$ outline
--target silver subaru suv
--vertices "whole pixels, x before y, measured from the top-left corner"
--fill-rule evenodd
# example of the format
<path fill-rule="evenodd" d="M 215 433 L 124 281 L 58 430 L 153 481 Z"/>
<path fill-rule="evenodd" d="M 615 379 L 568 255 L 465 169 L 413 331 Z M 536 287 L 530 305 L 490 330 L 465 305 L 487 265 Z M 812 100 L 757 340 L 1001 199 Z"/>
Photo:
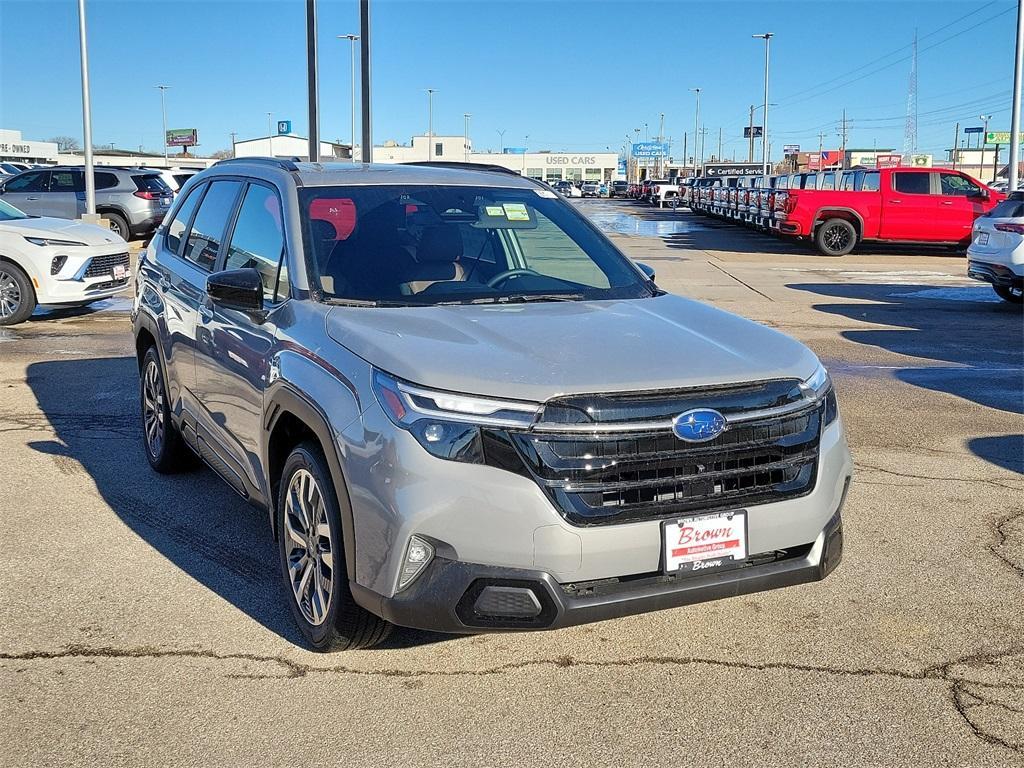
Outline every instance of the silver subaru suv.
<path fill-rule="evenodd" d="M 657 288 L 652 270 L 629 260 L 568 202 L 545 186 L 502 169 L 458 164 L 359 166 L 247 158 L 221 162 L 190 180 L 141 258 L 133 313 L 146 453 L 155 471 L 173 472 L 197 455 L 246 500 L 268 512 L 292 612 L 310 646 L 322 650 L 372 646 L 396 625 L 455 633 L 550 629 L 819 580 L 836 568 L 843 550 L 841 511 L 853 470 L 830 377 L 811 351 L 782 333 Z"/>

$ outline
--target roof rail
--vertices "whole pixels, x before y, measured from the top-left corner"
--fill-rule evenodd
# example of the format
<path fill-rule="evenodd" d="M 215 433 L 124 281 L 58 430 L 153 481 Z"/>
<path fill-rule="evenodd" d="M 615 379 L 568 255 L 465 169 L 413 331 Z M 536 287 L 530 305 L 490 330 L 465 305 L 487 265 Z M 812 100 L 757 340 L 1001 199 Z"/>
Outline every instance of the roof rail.
<path fill-rule="evenodd" d="M 290 172 L 298 171 L 298 168 L 293 160 L 269 157 L 255 156 L 246 156 L 220 160 L 209 167 L 218 166 L 229 163 L 241 162 L 270 164 L 276 166 Z"/>
<path fill-rule="evenodd" d="M 399 164 L 406 165 L 428 167 L 437 167 L 457 169 L 474 170 L 505 173 L 518 176 L 525 179 L 529 179 L 531 177 L 522 176 L 519 172 L 499 165 L 452 161 L 408 161 Z"/>

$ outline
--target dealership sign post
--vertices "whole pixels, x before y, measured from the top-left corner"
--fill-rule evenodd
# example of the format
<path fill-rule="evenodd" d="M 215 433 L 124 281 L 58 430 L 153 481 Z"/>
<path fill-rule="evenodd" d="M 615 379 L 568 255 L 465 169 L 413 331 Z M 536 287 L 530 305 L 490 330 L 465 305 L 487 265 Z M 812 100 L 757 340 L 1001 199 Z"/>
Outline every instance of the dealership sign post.
<path fill-rule="evenodd" d="M 166 132 L 166 146 L 179 146 L 185 148 L 198 145 L 198 140 L 197 129 L 168 129 Z"/>

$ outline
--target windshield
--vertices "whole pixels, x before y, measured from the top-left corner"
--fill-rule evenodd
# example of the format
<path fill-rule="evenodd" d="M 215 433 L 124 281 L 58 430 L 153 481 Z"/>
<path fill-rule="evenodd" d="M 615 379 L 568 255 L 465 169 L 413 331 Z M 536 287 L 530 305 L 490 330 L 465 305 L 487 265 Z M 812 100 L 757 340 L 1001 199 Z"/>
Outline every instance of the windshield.
<path fill-rule="evenodd" d="M 0 221 L 6 221 L 30 218 L 24 213 L 12 205 L 0 199 Z"/>
<path fill-rule="evenodd" d="M 326 299 L 393 304 L 481 303 L 507 301 L 636 298 L 654 295 L 655 290 L 642 274 L 569 205 L 548 190 L 450 186 L 364 186 L 360 187 L 317 187 L 300 190 L 304 237 Z"/>

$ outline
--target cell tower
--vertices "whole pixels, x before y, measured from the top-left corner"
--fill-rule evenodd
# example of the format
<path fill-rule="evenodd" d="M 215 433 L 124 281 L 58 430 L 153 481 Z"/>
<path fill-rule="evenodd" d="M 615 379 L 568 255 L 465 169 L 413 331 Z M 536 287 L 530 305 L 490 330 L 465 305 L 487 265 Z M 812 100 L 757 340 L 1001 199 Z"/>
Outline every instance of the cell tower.
<path fill-rule="evenodd" d="M 918 109 L 917 96 L 918 87 L 917 76 L 917 62 L 918 52 L 917 29 L 915 33 L 913 45 L 912 62 L 908 90 L 907 109 L 903 149 L 903 158 L 909 161 L 911 155 L 917 152 L 918 147 L 917 126 Z"/>

